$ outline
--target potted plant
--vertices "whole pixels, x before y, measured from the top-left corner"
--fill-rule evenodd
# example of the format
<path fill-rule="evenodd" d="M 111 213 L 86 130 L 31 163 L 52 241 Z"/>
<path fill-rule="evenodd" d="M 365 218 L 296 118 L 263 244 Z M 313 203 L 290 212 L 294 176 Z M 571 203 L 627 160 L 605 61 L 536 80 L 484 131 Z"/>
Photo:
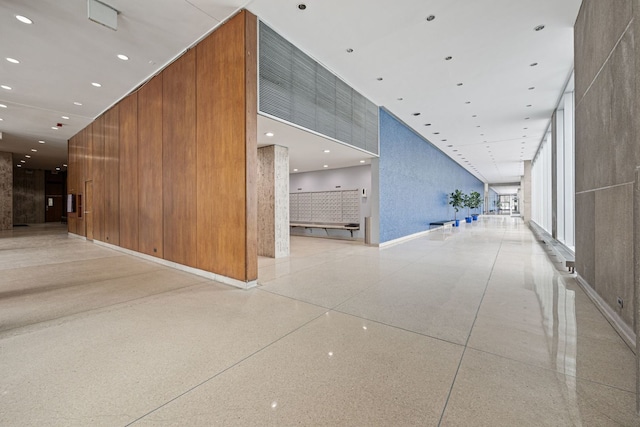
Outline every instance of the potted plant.
<path fill-rule="evenodd" d="M 474 206 L 472 206 L 473 202 L 472 197 L 469 195 L 464 194 L 463 197 L 463 203 L 465 208 L 466 206 L 467 210 L 467 215 L 465 218 L 466 223 L 470 223 L 472 222 L 472 218 L 470 213 L 470 209 Z"/>
<path fill-rule="evenodd" d="M 474 191 L 470 193 L 471 203 L 472 204 L 471 208 L 473 209 L 477 209 L 482 205 L 482 201 L 481 194 L 476 191 Z M 474 221 L 477 221 L 479 215 L 478 213 L 474 213 L 473 212 L 472 217 Z"/>
<path fill-rule="evenodd" d="M 455 226 L 458 227 L 459 225 L 459 220 L 457 220 L 457 213 L 464 205 L 464 194 L 457 188 L 455 191 L 449 194 L 449 203 L 454 209 L 454 216 Z"/>

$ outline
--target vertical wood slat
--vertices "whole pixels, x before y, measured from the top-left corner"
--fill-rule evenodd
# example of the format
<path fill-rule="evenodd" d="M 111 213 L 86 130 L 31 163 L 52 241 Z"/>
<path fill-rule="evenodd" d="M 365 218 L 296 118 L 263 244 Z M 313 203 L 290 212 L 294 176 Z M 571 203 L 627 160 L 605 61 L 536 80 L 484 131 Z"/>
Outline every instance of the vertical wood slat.
<path fill-rule="evenodd" d="M 159 74 L 142 87 L 138 92 L 138 181 L 139 191 L 138 195 L 139 205 L 138 215 L 139 251 L 145 254 L 163 258 L 163 135 L 162 116 L 163 94 L 163 75 Z"/>
<path fill-rule="evenodd" d="M 197 257 L 194 252 L 196 247 L 196 142 L 196 116 L 195 49 L 191 49 L 163 71 L 163 105 L 162 109 L 163 149 L 163 227 L 164 259 L 194 267 L 197 263 Z"/>
<path fill-rule="evenodd" d="M 97 118 L 92 125 L 92 132 L 93 136 L 92 143 L 93 190 L 93 202 L 94 218 L 93 222 L 94 232 L 94 239 L 101 241 L 105 241 L 105 231 L 104 227 L 105 219 L 105 209 L 104 154 L 104 115 Z"/>
<path fill-rule="evenodd" d="M 104 232 L 105 241 L 110 244 L 119 245 L 119 169 L 119 103 L 105 113 L 104 138 L 104 148 L 105 152 L 104 159 L 104 201 L 105 205 L 104 210 L 105 214 L 104 221 Z"/>
<path fill-rule="evenodd" d="M 119 105 L 119 131 L 120 146 L 119 157 L 119 174 L 120 178 L 119 187 L 120 246 L 136 251 L 138 250 L 138 133 L 138 94 L 134 93 L 123 99 Z"/>

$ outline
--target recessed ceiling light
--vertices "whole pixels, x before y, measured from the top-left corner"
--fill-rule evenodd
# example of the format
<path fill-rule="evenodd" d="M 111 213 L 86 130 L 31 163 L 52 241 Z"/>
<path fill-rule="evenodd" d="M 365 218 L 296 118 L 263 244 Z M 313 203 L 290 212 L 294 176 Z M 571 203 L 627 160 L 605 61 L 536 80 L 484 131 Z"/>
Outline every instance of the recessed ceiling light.
<path fill-rule="evenodd" d="M 56 126 L 52 126 L 51 129 L 56 130 L 58 130 L 58 127 Z"/>
<path fill-rule="evenodd" d="M 472 115 L 473 118 L 476 118 L 478 116 L 476 115 Z"/>
<path fill-rule="evenodd" d="M 3 118 L 0 118 L 0 121 L 3 121 Z"/>
<path fill-rule="evenodd" d="M 422 114 L 420 112 L 416 112 L 412 114 L 414 115 L 412 116 L 418 116 Z"/>
<path fill-rule="evenodd" d="M 526 138 L 527 136 L 528 135 L 523 135 L 523 138 Z"/>
<path fill-rule="evenodd" d="M 470 101 L 466 101 L 465 104 L 469 104 L 472 102 Z"/>
<path fill-rule="evenodd" d="M 445 142 L 447 141 L 447 139 L 443 139 L 440 141 Z"/>
<path fill-rule="evenodd" d="M 458 152 L 458 150 L 456 149 L 454 149 L 453 152 Z"/>
<path fill-rule="evenodd" d="M 61 116 L 62 119 L 69 120 L 69 117 L 67 116 Z"/>
<path fill-rule="evenodd" d="M 479 128 L 482 126 L 478 125 L 475 127 Z"/>
<path fill-rule="evenodd" d="M 324 168 L 328 168 L 328 165 L 323 165 Z"/>
<path fill-rule="evenodd" d="M 531 62 L 530 66 L 533 67 L 538 65 L 538 63 L 536 62 L 532 63 Z"/>
<path fill-rule="evenodd" d="M 525 144 L 527 142 L 523 141 L 522 140 L 521 144 Z"/>
<path fill-rule="evenodd" d="M 83 104 L 79 102 L 75 101 L 77 102 L 73 102 L 74 105 L 78 106 L 82 106 Z"/>
<path fill-rule="evenodd" d="M 330 150 L 328 149 L 326 149 L 322 152 L 326 153 L 330 153 Z"/>
<path fill-rule="evenodd" d="M 8 107 L 4 104 L 0 104 L 0 108 L 6 108 Z"/>
<path fill-rule="evenodd" d="M 26 156 L 25 154 L 25 158 L 31 158 L 31 156 L 27 154 Z"/>
<path fill-rule="evenodd" d="M 299 170 L 297 169 L 293 169 L 294 172 L 297 172 Z"/>
<path fill-rule="evenodd" d="M 62 169 L 60 167 L 56 167 L 56 170 L 59 171 Z"/>
<path fill-rule="evenodd" d="M 435 15 L 430 15 L 426 17 L 426 20 L 429 21 L 429 22 L 434 20 L 435 19 Z"/>
<path fill-rule="evenodd" d="M 18 64 L 21 62 L 13 58 L 7 57 L 6 60 L 11 63 Z"/>
<path fill-rule="evenodd" d="M 377 79 L 378 81 L 382 81 L 384 79 L 382 77 L 378 77 Z"/>
<path fill-rule="evenodd" d="M 274 135 L 275 134 L 271 132 L 267 132 L 266 131 L 265 136 L 269 137 L 273 137 Z"/>
<path fill-rule="evenodd" d="M 31 149 L 32 152 L 36 152 L 39 150 L 35 149 Z"/>
<path fill-rule="evenodd" d="M 20 164 L 15 165 L 18 167 L 22 167 L 22 165 Z"/>
<path fill-rule="evenodd" d="M 529 128 L 527 127 L 522 128 L 525 130 L 526 130 Z"/>
<path fill-rule="evenodd" d="M 528 90 L 533 90 L 536 88 L 534 87 L 529 87 Z"/>
<path fill-rule="evenodd" d="M 21 163 L 26 163 L 26 161 L 24 160 L 20 160 Z"/>
<path fill-rule="evenodd" d="M 448 56 L 444 58 L 444 59 L 448 61 L 452 59 L 452 56 Z"/>
<path fill-rule="evenodd" d="M 27 24 L 32 24 L 33 22 L 32 20 L 24 16 L 20 15 L 15 15 L 16 19 L 17 19 L 21 22 Z"/>
<path fill-rule="evenodd" d="M 353 53 L 355 51 L 351 48 L 349 48 L 345 50 L 347 51 L 345 52 L 349 53 Z"/>
<path fill-rule="evenodd" d="M 306 4 L 302 3 L 299 3 L 301 4 L 297 4 L 299 5 L 297 6 L 299 10 L 305 10 L 307 8 Z"/>
<path fill-rule="evenodd" d="M 402 101 L 404 99 L 401 97 L 396 99 L 399 101 Z"/>
<path fill-rule="evenodd" d="M 102 86 L 101 84 L 96 82 L 92 82 L 91 85 L 98 88 Z"/>
<path fill-rule="evenodd" d="M 431 123 L 427 123 L 423 126 L 431 126 Z"/>
<path fill-rule="evenodd" d="M 45 144 L 45 142 L 46 141 L 42 140 L 37 141 L 41 144 Z"/>
<path fill-rule="evenodd" d="M 463 86 L 463 83 L 457 83 L 457 86 Z"/>
<path fill-rule="evenodd" d="M 451 145 L 447 145 L 447 147 L 453 147 L 453 145 L 449 144 Z M 454 151 L 455 151 L 455 150 L 454 149 Z"/>
<path fill-rule="evenodd" d="M 66 167 L 67 167 L 67 164 L 64 164 L 61 166 Z"/>
<path fill-rule="evenodd" d="M 435 132 L 432 134 L 436 135 L 440 134 L 440 132 Z"/>
<path fill-rule="evenodd" d="M 117 57 L 118 58 L 124 61 L 130 60 L 128 59 L 130 58 L 126 55 L 122 54 L 118 54 Z"/>
<path fill-rule="evenodd" d="M 546 27 L 543 25 L 539 25 L 535 27 L 534 30 L 536 31 L 540 31 L 544 29 Z"/>
<path fill-rule="evenodd" d="M 526 105 L 526 107 L 533 107 L 531 106 L 533 105 L 530 104 Z"/>
<path fill-rule="evenodd" d="M 0 85 L 0 87 L 6 90 L 11 90 L 13 89 L 9 86 L 5 85 Z"/>
<path fill-rule="evenodd" d="M 529 120 L 531 118 L 529 117 L 525 117 L 525 120 Z"/>
<path fill-rule="evenodd" d="M 360 163 L 364 163 L 367 161 L 364 160 L 360 160 Z"/>

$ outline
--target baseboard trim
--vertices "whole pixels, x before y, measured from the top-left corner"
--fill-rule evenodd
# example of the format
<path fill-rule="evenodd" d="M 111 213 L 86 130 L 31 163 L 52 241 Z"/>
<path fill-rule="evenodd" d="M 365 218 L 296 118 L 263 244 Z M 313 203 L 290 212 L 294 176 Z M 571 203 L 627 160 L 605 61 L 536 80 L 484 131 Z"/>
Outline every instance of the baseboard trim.
<path fill-rule="evenodd" d="M 587 295 L 601 312 L 607 320 L 634 353 L 637 353 L 636 342 L 636 335 L 632 329 L 622 319 L 602 298 L 579 274 L 576 274 L 576 278 L 578 283 Z"/>
<path fill-rule="evenodd" d="M 384 248 L 396 245 L 411 240 L 422 237 L 426 235 L 435 231 L 442 230 L 444 226 L 440 226 L 435 228 L 430 229 L 419 232 L 399 238 L 378 244 L 377 246 L 380 248 Z M 446 227 L 452 227 L 451 225 Z"/>
<path fill-rule="evenodd" d="M 159 264 L 182 271 L 193 274 L 224 284 L 243 289 L 249 289 L 257 286 L 257 280 L 245 282 L 222 275 L 207 271 L 191 267 L 138 252 L 100 241 L 94 239 L 93 242 L 98 245 L 153 262 Z"/>

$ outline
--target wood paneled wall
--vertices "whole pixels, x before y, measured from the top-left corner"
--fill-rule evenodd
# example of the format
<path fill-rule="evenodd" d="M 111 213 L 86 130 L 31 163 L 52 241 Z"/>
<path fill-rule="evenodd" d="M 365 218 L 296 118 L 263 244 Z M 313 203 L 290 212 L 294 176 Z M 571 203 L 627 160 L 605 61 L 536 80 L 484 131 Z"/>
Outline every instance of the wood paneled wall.
<path fill-rule="evenodd" d="M 69 141 L 69 191 L 82 194 L 86 180 L 93 180 L 93 233 L 95 239 L 246 282 L 257 280 L 257 24 L 255 16 L 243 10 L 140 88 L 125 98 Z M 69 232 L 84 235 L 84 223 L 80 228 L 78 218 L 69 216 Z"/>

